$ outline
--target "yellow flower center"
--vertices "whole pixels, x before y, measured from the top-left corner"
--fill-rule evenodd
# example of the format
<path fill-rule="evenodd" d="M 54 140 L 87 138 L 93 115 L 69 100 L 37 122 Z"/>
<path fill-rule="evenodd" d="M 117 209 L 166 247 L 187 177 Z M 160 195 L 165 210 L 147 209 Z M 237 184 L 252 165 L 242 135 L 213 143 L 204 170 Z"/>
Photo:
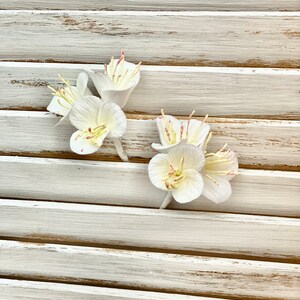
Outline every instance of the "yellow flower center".
<path fill-rule="evenodd" d="M 175 189 L 177 188 L 179 183 L 181 183 L 185 176 L 183 173 L 184 156 L 183 158 L 182 156 L 180 163 L 180 167 L 174 167 L 170 162 L 169 167 L 169 171 L 167 175 L 167 176 L 162 179 L 164 181 L 165 185 L 168 190 Z"/>
<path fill-rule="evenodd" d="M 82 136 L 86 139 L 95 144 L 97 144 L 97 139 L 102 135 L 108 132 L 108 130 L 104 124 L 100 124 L 100 125 L 94 128 L 89 127 L 89 128 L 83 131 L 79 137 L 83 137 Z"/>
<path fill-rule="evenodd" d="M 232 163 L 232 159 L 234 155 L 233 153 L 229 158 L 228 155 L 230 153 L 230 149 L 226 150 L 227 144 L 226 144 L 216 153 L 209 153 L 205 155 L 206 158 L 211 157 L 212 159 L 206 161 L 205 165 L 206 175 L 209 177 L 207 174 L 219 176 L 233 175 L 237 175 L 238 173 L 233 170 L 231 170 Z M 224 170 L 220 170 L 220 168 L 222 169 Z"/>
<path fill-rule="evenodd" d="M 54 96 L 60 97 L 61 98 L 65 100 L 68 104 L 72 106 L 77 99 L 78 97 L 77 91 L 71 86 L 70 82 L 66 80 L 60 75 L 59 76 L 59 77 L 61 80 L 66 86 L 63 88 L 57 89 L 57 90 L 50 86 L 47 87 L 52 90 Z M 59 99 L 56 101 L 63 107 L 68 109 L 70 108 Z"/>
<path fill-rule="evenodd" d="M 186 139 L 189 143 L 193 143 L 193 138 L 190 138 L 189 135 L 190 124 L 193 114 L 194 116 L 195 110 L 193 110 L 189 116 L 186 127 L 182 124 L 180 127 L 180 131 L 178 132 L 177 133 L 177 128 L 174 128 L 174 126 L 171 120 L 167 120 L 167 119 L 162 108 L 161 110 L 161 114 L 162 114 L 161 118 L 163 119 L 164 129 L 166 135 L 169 142 L 169 144 L 175 144 L 182 140 L 182 139 Z M 199 131 L 198 134 L 200 134 L 201 129 L 208 117 L 208 115 L 206 115 L 203 121 Z"/>
<path fill-rule="evenodd" d="M 141 61 L 138 65 L 137 65 L 135 69 L 133 69 L 125 68 L 125 55 L 124 51 L 122 51 L 121 56 L 117 62 L 116 63 L 113 56 L 108 66 L 104 64 L 105 70 L 105 74 L 107 74 L 114 84 L 116 88 L 121 89 L 126 87 L 129 83 L 132 80 L 136 77 L 140 70 Z"/>

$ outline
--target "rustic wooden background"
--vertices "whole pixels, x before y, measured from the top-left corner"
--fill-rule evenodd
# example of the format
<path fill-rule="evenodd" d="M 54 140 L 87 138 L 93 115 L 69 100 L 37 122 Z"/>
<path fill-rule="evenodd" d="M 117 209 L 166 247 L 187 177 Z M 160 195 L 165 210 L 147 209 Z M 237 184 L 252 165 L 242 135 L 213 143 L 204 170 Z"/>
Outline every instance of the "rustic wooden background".
<path fill-rule="evenodd" d="M 84 1 L 0 0 L 0 287 L 0 300 L 31 299 L 109 300 L 142 299 L 146 300 L 247 299 L 300 299 L 300 172 L 300 4 L 298 0 L 244 0 L 240 1 L 216 0 L 132 0 L 88 0 Z M 165 194 L 151 185 L 147 175 L 147 162 L 155 153 L 149 145 L 159 138 L 154 119 L 162 109 L 179 117 L 188 115 L 194 108 L 199 119 L 208 113 L 214 136 L 210 150 L 216 150 L 226 141 L 239 156 L 242 174 L 233 180 L 233 196 L 226 202 L 218 206 L 202 198 L 186 205 L 172 204 L 169 210 L 157 210 Z M 125 108 L 128 118 L 128 130 L 122 141 L 133 163 L 123 163 L 118 160 L 112 142 L 108 140 L 98 154 L 82 157 L 71 153 L 68 144 L 72 127 L 54 127 L 59 118 L 44 111 L 52 96 L 46 85 L 59 86 L 58 72 L 73 82 L 83 68 L 101 69 L 111 55 L 118 56 L 121 49 L 125 49 L 127 60 L 134 62 L 143 61 L 141 81 Z"/>

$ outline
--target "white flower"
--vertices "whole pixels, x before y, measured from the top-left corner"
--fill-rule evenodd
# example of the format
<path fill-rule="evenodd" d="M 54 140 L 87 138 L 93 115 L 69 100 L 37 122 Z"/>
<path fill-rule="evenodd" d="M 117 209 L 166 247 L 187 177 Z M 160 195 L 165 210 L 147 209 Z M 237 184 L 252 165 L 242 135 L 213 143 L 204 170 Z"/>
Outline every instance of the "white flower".
<path fill-rule="evenodd" d="M 230 150 L 226 150 L 226 144 L 224 147 L 215 153 L 209 153 L 205 155 L 205 167 L 202 172 L 203 176 L 204 182 L 203 196 L 212 201 L 216 203 L 221 203 L 227 200 L 231 195 L 231 186 L 229 181 L 238 174 L 238 162 L 236 154 Z"/>
<path fill-rule="evenodd" d="M 207 136 L 210 130 L 210 126 L 206 123 L 205 124 L 206 117 L 203 122 L 195 119 L 191 119 L 194 113 L 194 111 L 191 113 L 188 120 L 180 121 L 174 117 L 170 115 L 165 115 L 162 109 L 162 116 L 158 117 L 156 120 L 160 138 L 161 144 L 153 143 L 152 147 L 158 151 L 163 153 L 167 153 L 171 149 L 180 144 L 184 144 L 186 143 L 194 145 L 201 148 L 204 143 Z"/>
<path fill-rule="evenodd" d="M 165 154 L 158 154 L 151 159 L 148 168 L 149 178 L 153 185 L 160 189 L 169 191 L 177 202 L 182 203 L 187 203 L 197 198 L 202 194 L 203 186 L 203 180 L 200 172 L 205 162 L 204 154 L 202 150 L 192 145 L 185 144 L 171 149 L 169 153 Z"/>
<path fill-rule="evenodd" d="M 56 90 L 49 86 L 50 89 L 54 92 L 53 94 L 54 96 L 51 101 L 47 108 L 47 110 L 55 114 L 60 115 L 64 117 L 68 115 L 74 103 L 79 99 L 86 95 L 91 95 L 91 91 L 87 88 L 88 78 L 87 74 L 82 72 L 78 75 L 77 79 L 76 86 L 71 86 L 69 81 L 67 81 L 59 75 L 60 78 L 66 86 L 63 88 Z"/>
<path fill-rule="evenodd" d="M 102 100 L 106 102 L 113 102 L 117 104 L 122 108 L 126 105 L 130 95 L 134 89 L 137 85 L 140 79 L 140 64 L 136 65 L 125 61 L 124 53 L 123 51 L 120 59 L 115 59 L 112 57 L 111 61 L 108 66 L 106 64 L 104 73 L 99 72 L 95 72 L 91 70 L 85 70 L 89 75 L 93 82 Z"/>
<path fill-rule="evenodd" d="M 119 138 L 126 132 L 126 116 L 119 106 L 113 103 L 109 103 L 103 102 L 100 98 L 93 96 L 85 96 L 74 103 L 74 104 L 70 113 L 70 120 L 73 126 L 75 126 L 78 130 L 71 135 L 70 146 L 72 151 L 78 154 L 90 154 L 96 152 L 101 147 L 105 137 Z"/>

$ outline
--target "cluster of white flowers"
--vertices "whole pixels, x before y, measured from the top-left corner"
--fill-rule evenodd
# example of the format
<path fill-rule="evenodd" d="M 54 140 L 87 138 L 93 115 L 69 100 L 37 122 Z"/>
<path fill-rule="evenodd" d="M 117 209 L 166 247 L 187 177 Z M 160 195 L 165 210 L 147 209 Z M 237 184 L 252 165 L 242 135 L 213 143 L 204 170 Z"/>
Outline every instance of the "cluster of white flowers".
<path fill-rule="evenodd" d="M 216 203 L 220 203 L 228 199 L 231 194 L 231 186 L 229 182 L 238 172 L 238 161 L 234 152 L 226 149 L 226 145 L 215 153 L 207 153 L 206 148 L 211 137 L 210 126 L 206 123 L 207 115 L 203 121 L 192 119 L 194 110 L 187 120 L 181 121 L 170 115 L 165 115 L 162 109 L 162 115 L 156 119 L 161 144 L 153 143 L 152 147 L 160 153 L 151 159 L 148 169 L 150 179 L 153 185 L 168 192 L 160 208 L 165 208 L 173 198 L 180 203 L 186 203 L 194 200 L 202 195 Z M 140 64 L 136 65 L 125 61 L 123 50 L 119 59 L 112 58 L 109 64 L 105 65 L 104 72 L 95 72 L 91 70 L 86 70 L 78 75 L 76 86 L 72 85 L 60 76 L 65 86 L 57 90 L 50 87 L 53 92 L 53 98 L 47 109 L 52 113 L 63 116 L 59 124 L 68 119 L 77 130 L 70 136 L 70 147 L 73 152 L 81 155 L 90 154 L 98 151 L 106 137 L 112 138 L 118 154 L 123 161 L 128 161 L 128 157 L 123 149 L 120 139 L 126 131 L 127 119 L 122 109 L 126 104 L 130 95 L 139 82 L 140 78 Z M 92 95 L 87 86 L 89 76 L 101 98 Z"/>
<path fill-rule="evenodd" d="M 122 109 L 126 104 L 130 95 L 140 80 L 140 64 L 136 65 L 125 61 L 123 50 L 119 59 L 112 58 L 109 64 L 105 66 L 104 72 L 95 72 L 88 69 L 78 75 L 76 86 L 73 86 L 67 81 L 60 76 L 66 87 L 56 90 L 50 87 L 53 92 L 53 98 L 46 110 L 63 117 L 59 123 L 68 119 L 77 130 L 72 135 L 70 139 L 70 146 L 72 151 L 78 154 L 84 155 L 93 153 L 99 150 L 102 145 L 105 138 L 109 137 L 113 139 L 118 153 L 120 157 L 123 161 L 128 161 L 128 157 L 123 149 L 120 139 L 126 131 L 127 119 Z M 95 86 L 101 98 L 93 96 L 87 86 L 88 80 L 89 75 Z"/>
<path fill-rule="evenodd" d="M 231 194 L 231 186 L 229 182 L 234 176 L 238 174 L 238 162 L 236 154 L 232 151 L 226 148 L 225 144 L 220 150 L 215 153 L 208 153 L 206 149 L 212 135 L 210 131 L 210 127 L 206 122 L 207 115 L 203 121 L 192 119 L 194 110 L 186 121 L 180 121 L 169 115 L 165 115 L 162 109 L 162 115 L 156 119 L 161 144 L 152 143 L 152 147 L 160 153 L 153 157 L 150 162 L 148 167 L 149 177 L 153 185 L 160 189 L 167 191 L 166 196 L 160 208 L 165 208 L 173 198 L 180 203 L 185 203 L 190 202 L 198 198 L 202 195 L 208 199 L 216 203 L 221 203 L 228 199 Z"/>

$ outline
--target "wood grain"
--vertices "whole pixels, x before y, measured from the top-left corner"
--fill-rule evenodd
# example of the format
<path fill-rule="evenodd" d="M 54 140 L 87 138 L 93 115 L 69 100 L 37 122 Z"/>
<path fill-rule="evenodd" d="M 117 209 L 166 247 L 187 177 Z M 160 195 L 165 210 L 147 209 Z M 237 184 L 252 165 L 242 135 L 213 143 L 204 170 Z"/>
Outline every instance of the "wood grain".
<path fill-rule="evenodd" d="M 240 164 L 249 165 L 290 166 L 296 167 L 300 165 L 300 148 L 299 135 L 300 121 L 286 121 L 241 119 L 209 118 L 208 121 L 212 128 L 213 134 L 213 138 L 210 144 L 209 150 L 215 151 L 221 148 L 227 142 L 231 149 L 237 152 Z M 66 152 L 70 152 L 69 140 L 71 135 L 75 130 L 71 125 L 59 126 L 54 127 L 60 118 L 47 112 L 17 111 L 8 111 L 4 110 L 0 112 L 0 148 L 2 153 L 27 153 Z M 128 115 L 128 121 L 127 130 L 122 139 L 126 150 L 129 156 L 134 157 L 150 158 L 156 154 L 155 150 L 150 146 L 154 142 L 159 142 L 158 131 L 154 120 L 155 116 L 135 115 Z M 112 140 L 107 139 L 104 145 L 97 154 L 92 156 L 93 160 L 96 157 L 101 158 L 101 155 L 117 155 Z M 83 158 L 79 154 L 74 157 Z"/>
<path fill-rule="evenodd" d="M 129 1 L 123 0 L 103 0 L 99 1 L 95 0 L 87 0 L 84 2 L 77 0 L 70 1 L 54 0 L 50 1 L 42 0 L 25 0 L 21 1 L 15 0 L 2 0 L 0 3 L 0 9 L 52 9 L 56 10 L 60 9 L 71 10 L 151 10 L 166 11 L 170 10 L 175 11 L 179 10 L 198 11 L 204 10 L 212 11 L 216 10 L 219 11 L 248 11 L 295 11 L 299 10 L 299 2 L 295 0 L 284 1 L 278 0 L 253 0 L 243 1 L 219 0 L 170 0 L 166 1 L 154 0 L 133 0 Z"/>
<path fill-rule="evenodd" d="M 132 290 L 108 288 L 91 286 L 45 282 L 29 281 L 22 280 L 0 279 L 0 299 L 11 300 L 27 300 L 31 299 L 42 300 L 40 299 L 49 300 L 117 300 L 192 300 L 223 300 L 221 299 L 174 294 L 160 293 Z"/>
<path fill-rule="evenodd" d="M 300 262 L 299 248 L 300 240 L 300 219 L 213 213 L 209 212 L 188 212 L 164 210 L 106 206 L 17 200 L 9 200 L 1 199 L 0 204 L 0 236 L 7 238 L 19 238 L 34 239 L 35 241 L 44 240 L 51 242 L 75 243 L 137 247 L 142 248 L 153 248 L 161 250 L 188 251 L 194 253 L 209 253 L 213 255 L 228 255 L 241 257 L 268 258 L 277 259 L 281 261 Z"/>
<path fill-rule="evenodd" d="M 142 66 L 141 80 L 124 110 L 158 114 L 163 107 L 167 113 L 178 115 L 189 115 L 192 110 L 196 109 L 196 115 L 231 116 L 249 115 L 268 118 L 300 118 L 299 100 L 300 70 L 294 69 L 234 68 L 190 67 Z M 45 109 L 49 103 L 51 96 L 47 84 L 56 87 L 62 86 L 58 74 L 74 82 L 79 72 L 86 68 L 97 70 L 103 69 L 103 65 L 67 64 L 53 64 L 0 62 L 0 109 Z M 281 102 L 285 102 L 284 107 Z"/>
<path fill-rule="evenodd" d="M 251 298 L 298 299 L 300 290 L 299 280 L 300 282 L 299 265 L 241 260 L 155 253 L 139 251 L 132 251 L 48 244 L 35 244 L 10 241 L 1 241 L 0 246 L 1 255 L 0 260 L 0 274 L 5 276 L 14 275 L 28 278 L 33 277 L 74 282 L 87 282 L 114 287 L 130 287 L 161 291 L 170 291 L 180 293 L 217 296 L 243 296 L 243 299 Z"/>
<path fill-rule="evenodd" d="M 69 202 L 80 202 L 100 204 L 111 204 L 115 205 L 149 207 L 158 208 L 162 202 L 165 192 L 154 187 L 149 181 L 146 164 L 70 160 L 16 157 L 8 157 L 0 156 L 0 197 L 13 198 L 40 199 L 54 201 L 59 200 Z M 217 205 L 201 198 L 189 204 L 183 205 L 176 205 L 177 208 L 203 210 L 260 214 L 284 216 L 300 216 L 300 203 L 299 199 L 300 191 L 300 174 L 295 172 L 266 171 L 252 170 L 240 170 L 241 175 L 237 176 L 232 182 L 233 188 L 233 194 L 229 200 L 221 205 Z"/>
<path fill-rule="evenodd" d="M 67 62 L 93 62 L 102 63 L 107 62 L 111 55 L 119 55 L 120 48 L 127 50 L 127 56 L 128 60 L 137 62 L 142 61 L 146 64 L 216 66 L 284 67 L 293 68 L 300 66 L 298 25 L 300 13 L 296 12 L 146 12 L 66 11 L 37 11 L 23 10 L 19 11 L 1 10 L 0 15 L 0 26 L 2 41 L 0 45 L 0 60 Z"/>

